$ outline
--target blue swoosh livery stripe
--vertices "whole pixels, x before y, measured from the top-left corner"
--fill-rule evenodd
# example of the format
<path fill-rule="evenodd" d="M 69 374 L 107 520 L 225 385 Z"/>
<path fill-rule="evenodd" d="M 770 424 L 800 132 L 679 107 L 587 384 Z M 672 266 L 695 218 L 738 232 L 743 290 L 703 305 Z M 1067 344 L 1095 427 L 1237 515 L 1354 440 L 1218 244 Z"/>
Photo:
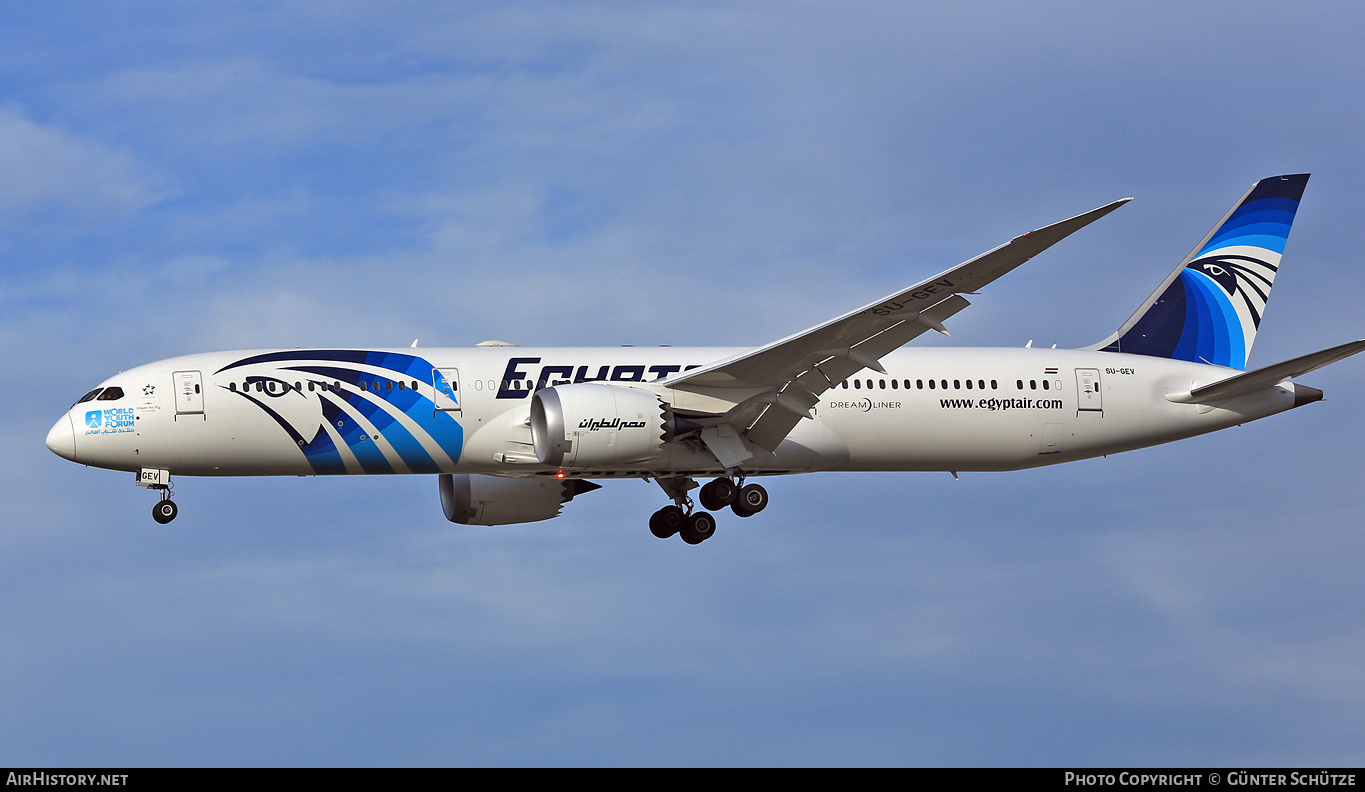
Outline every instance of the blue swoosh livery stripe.
<path fill-rule="evenodd" d="M 397 353 L 356 350 L 311 350 L 266 353 L 240 359 L 220 369 L 219 373 L 249 366 L 279 364 L 278 369 L 312 375 L 320 381 L 341 382 L 348 386 L 338 391 L 303 392 L 317 397 L 326 428 L 319 425 L 309 441 L 264 402 L 244 392 L 238 392 L 266 411 L 296 443 L 316 474 L 346 474 L 345 458 L 332 437 L 334 432 L 365 473 L 393 473 L 402 467 L 414 473 L 436 473 L 444 471 L 427 447 L 438 447 L 453 463 L 459 460 L 463 443 L 463 429 L 450 413 L 437 410 L 431 398 L 409 387 L 414 380 L 430 391 L 434 366 L 420 357 Z M 364 418 L 398 459 L 390 459 L 370 431 L 355 420 L 350 410 Z M 411 423 L 407 426 L 390 411 L 401 412 Z M 384 369 L 388 376 L 357 368 Z M 363 392 L 358 386 L 363 380 L 368 386 Z M 372 390 L 374 382 L 380 382 L 380 390 Z M 263 379 L 253 374 L 246 381 Z"/>

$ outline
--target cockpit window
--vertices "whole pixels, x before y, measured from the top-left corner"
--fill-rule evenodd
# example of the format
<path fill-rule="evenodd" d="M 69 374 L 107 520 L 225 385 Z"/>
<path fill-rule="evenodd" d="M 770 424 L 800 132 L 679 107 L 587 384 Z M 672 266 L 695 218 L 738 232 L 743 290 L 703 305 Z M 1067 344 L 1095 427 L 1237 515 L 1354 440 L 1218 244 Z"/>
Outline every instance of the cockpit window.
<path fill-rule="evenodd" d="M 104 388 L 96 388 L 83 396 L 75 403 L 78 404 L 88 402 L 95 399 L 101 392 Z"/>
<path fill-rule="evenodd" d="M 105 389 L 97 398 L 98 401 L 112 401 L 120 399 L 125 395 L 121 388 L 116 386 Z"/>

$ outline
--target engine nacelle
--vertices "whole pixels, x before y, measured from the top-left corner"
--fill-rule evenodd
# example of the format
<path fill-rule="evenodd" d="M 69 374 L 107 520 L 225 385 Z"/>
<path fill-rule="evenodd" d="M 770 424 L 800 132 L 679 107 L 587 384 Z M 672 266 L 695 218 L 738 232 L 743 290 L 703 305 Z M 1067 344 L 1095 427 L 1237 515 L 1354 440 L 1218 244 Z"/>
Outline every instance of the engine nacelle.
<path fill-rule="evenodd" d="M 452 522 L 469 525 L 500 525 L 533 522 L 551 519 L 559 514 L 563 505 L 579 494 L 601 488 L 597 483 L 580 479 L 558 479 L 550 478 L 520 479 L 474 474 L 443 474 L 438 477 L 442 508 L 446 518 Z"/>
<path fill-rule="evenodd" d="M 532 437 L 536 456 L 541 463 L 559 468 L 588 469 L 644 461 L 658 454 L 666 440 L 671 438 L 675 428 L 659 397 L 644 390 L 598 383 L 577 383 L 542 389 L 533 394 L 530 411 Z"/>

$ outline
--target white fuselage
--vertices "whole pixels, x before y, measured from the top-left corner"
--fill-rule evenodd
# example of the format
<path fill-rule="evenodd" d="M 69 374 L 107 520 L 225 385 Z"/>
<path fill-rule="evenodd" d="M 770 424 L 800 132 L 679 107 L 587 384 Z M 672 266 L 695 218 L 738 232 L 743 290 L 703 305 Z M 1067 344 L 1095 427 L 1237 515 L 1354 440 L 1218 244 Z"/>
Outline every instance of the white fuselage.
<path fill-rule="evenodd" d="M 686 403 L 686 396 L 648 383 L 745 351 L 725 348 L 479 348 L 356 350 L 259 350 L 197 354 L 140 366 L 110 378 L 100 387 L 121 389 L 121 397 L 78 402 L 54 428 L 48 444 L 75 462 L 118 470 L 162 469 L 177 475 L 293 475 L 395 473 L 477 473 L 518 476 L 557 475 L 535 458 L 528 421 L 532 391 L 544 387 L 591 380 L 652 389 L 667 404 Z M 1295 406 L 1294 385 L 1287 383 L 1221 402 L 1216 406 L 1176 403 L 1165 398 L 1228 377 L 1234 370 L 1153 357 L 1105 352 L 1046 349 L 903 348 L 881 359 L 885 375 L 867 370 L 829 389 L 772 454 L 760 449 L 742 467 L 748 476 L 827 470 L 1014 470 L 1109 454 L 1197 435 L 1278 413 Z M 719 475 L 725 470 L 702 442 L 670 442 L 652 459 L 609 467 L 563 471 L 571 477 Z"/>

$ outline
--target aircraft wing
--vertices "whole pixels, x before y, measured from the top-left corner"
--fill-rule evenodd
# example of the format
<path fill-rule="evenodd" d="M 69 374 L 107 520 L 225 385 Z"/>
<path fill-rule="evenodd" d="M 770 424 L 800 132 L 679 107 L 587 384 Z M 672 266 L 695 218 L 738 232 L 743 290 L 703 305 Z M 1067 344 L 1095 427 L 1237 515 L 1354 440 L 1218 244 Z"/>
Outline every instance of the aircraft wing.
<path fill-rule="evenodd" d="M 878 359 L 930 329 L 946 333 L 942 322 L 969 304 L 961 295 L 975 292 L 1080 229 L 1132 199 L 1126 198 L 1028 233 L 941 274 L 834 319 L 760 348 L 673 376 L 658 385 L 734 402 L 736 406 L 725 413 L 725 423 L 764 449 L 773 450 L 828 388 L 865 368 L 882 371 Z M 738 453 L 731 440 L 731 459 Z"/>

